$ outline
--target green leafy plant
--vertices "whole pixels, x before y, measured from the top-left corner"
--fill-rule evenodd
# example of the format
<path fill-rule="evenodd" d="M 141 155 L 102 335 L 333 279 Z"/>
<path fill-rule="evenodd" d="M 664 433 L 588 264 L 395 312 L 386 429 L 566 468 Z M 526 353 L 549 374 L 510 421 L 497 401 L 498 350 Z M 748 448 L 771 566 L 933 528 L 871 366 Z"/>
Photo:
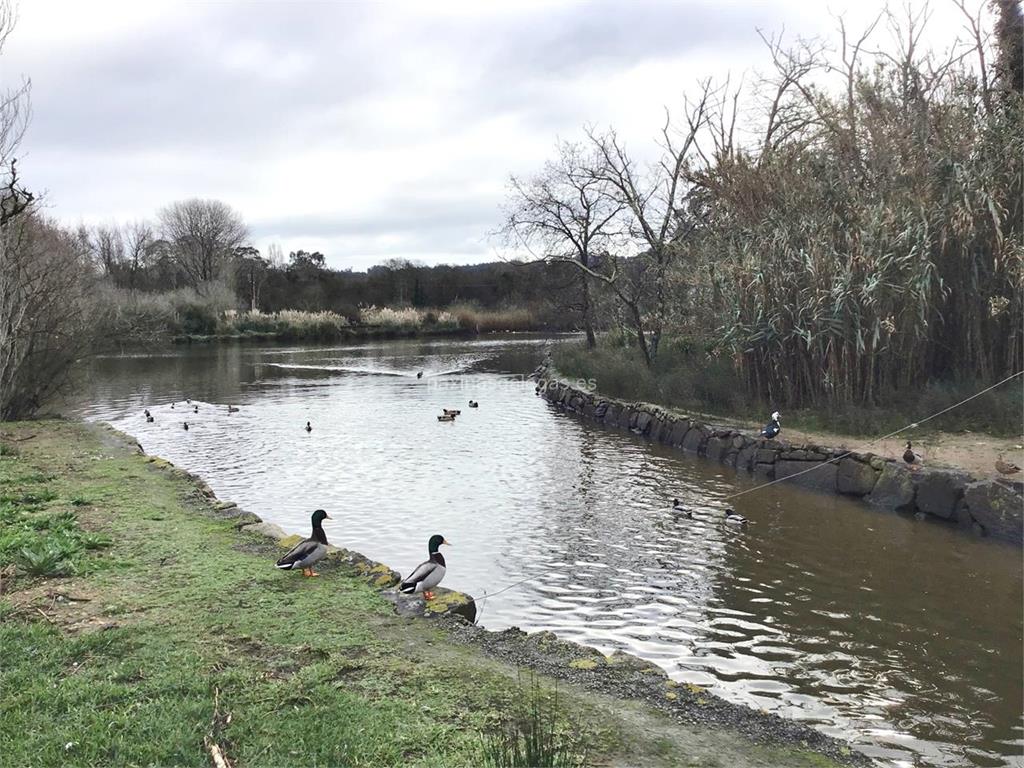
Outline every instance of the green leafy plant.
<path fill-rule="evenodd" d="M 557 687 L 551 691 L 545 690 L 531 673 L 529 685 L 524 688 L 521 679 L 517 684 L 517 689 L 507 711 L 499 715 L 497 722 L 481 734 L 484 764 L 496 768 L 579 768 L 587 764 L 587 747 L 579 728 L 580 724 L 564 721 L 560 715 Z"/>
<path fill-rule="evenodd" d="M 74 553 L 72 549 L 53 540 L 41 540 L 35 542 L 31 545 L 22 547 L 18 554 L 18 563 L 26 572 L 32 575 L 52 577 L 53 576 L 69 576 L 74 574 L 76 570 L 69 557 Z"/>

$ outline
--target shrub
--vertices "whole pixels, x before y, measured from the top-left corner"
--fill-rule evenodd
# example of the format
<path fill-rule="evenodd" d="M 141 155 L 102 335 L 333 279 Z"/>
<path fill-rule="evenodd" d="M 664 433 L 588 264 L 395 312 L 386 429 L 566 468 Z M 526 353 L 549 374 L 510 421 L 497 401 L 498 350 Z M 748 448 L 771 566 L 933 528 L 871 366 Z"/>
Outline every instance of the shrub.
<path fill-rule="evenodd" d="M 537 766 L 548 768 L 579 768 L 587 764 L 587 748 L 585 738 L 579 729 L 579 723 L 572 725 L 560 721 L 557 689 L 550 693 L 543 689 L 532 674 L 530 685 L 525 691 L 521 682 L 517 683 L 516 695 L 496 724 L 481 734 L 484 764 L 497 768 L 531 768 Z"/>

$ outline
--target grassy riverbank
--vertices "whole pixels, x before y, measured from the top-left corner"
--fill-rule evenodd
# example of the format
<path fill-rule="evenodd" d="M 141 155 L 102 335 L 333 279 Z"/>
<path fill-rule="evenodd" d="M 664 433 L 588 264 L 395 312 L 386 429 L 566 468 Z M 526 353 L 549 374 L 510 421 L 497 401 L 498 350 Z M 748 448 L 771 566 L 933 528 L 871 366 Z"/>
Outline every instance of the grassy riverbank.
<path fill-rule="evenodd" d="M 891 394 L 880 405 L 866 406 L 854 403 L 836 403 L 805 409 L 780 408 L 776 404 L 749 397 L 728 358 L 711 357 L 684 340 L 664 339 L 655 365 L 648 370 L 635 349 L 619 346 L 604 337 L 594 351 L 577 342 L 564 342 L 555 348 L 552 359 L 557 370 L 568 379 L 593 380 L 601 394 L 620 399 L 647 402 L 761 426 L 771 410 L 784 410 L 783 427 L 803 429 L 807 434 L 826 434 L 864 438 L 885 434 L 950 406 L 991 385 L 993 381 L 933 385 L 919 391 Z M 1024 379 L 1018 379 L 926 424 L 919 433 L 946 432 L 978 432 L 1019 441 L 1023 430 L 1020 402 L 1024 401 Z"/>
<path fill-rule="evenodd" d="M 11 765 L 210 765 L 210 747 L 217 746 L 237 765 L 483 765 L 503 751 L 499 734 L 531 717 L 527 709 L 537 701 L 565 756 L 592 765 L 833 765 L 829 759 L 802 749 L 761 746 L 723 727 L 684 725 L 647 705 L 604 696 L 569 683 L 556 683 L 538 675 L 539 695 L 522 668 L 486 655 L 472 644 L 455 642 L 442 622 L 399 618 L 385 600 L 357 574 L 327 563 L 321 579 L 309 580 L 270 567 L 279 550 L 269 541 L 237 532 L 185 474 L 134 451 L 119 435 L 97 426 L 58 421 L 5 424 L 0 431 L 0 574 L 0 752 Z"/>

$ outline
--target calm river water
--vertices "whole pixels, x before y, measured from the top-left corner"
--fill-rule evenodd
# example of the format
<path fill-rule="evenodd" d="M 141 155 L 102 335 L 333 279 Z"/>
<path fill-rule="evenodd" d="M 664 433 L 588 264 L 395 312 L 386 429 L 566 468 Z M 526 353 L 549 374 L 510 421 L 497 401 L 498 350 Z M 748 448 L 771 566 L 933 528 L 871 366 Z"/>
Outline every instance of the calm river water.
<path fill-rule="evenodd" d="M 1022 592 L 1020 551 L 932 524 L 780 485 L 739 498 L 737 509 L 753 521 L 745 531 L 721 522 L 722 497 L 754 481 L 721 466 L 567 417 L 534 395 L 534 384 L 523 377 L 541 360 L 544 339 L 513 337 L 476 340 L 398 341 L 346 346 L 197 346 L 156 355 L 103 358 L 91 364 L 77 413 L 134 434 L 146 449 L 204 477 L 218 494 L 293 532 L 307 532 L 313 508 L 329 510 L 328 539 L 406 572 L 425 557 L 428 536 L 440 532 L 452 542 L 446 585 L 480 597 L 532 575 L 536 579 L 482 603 L 482 625 L 544 630 L 609 651 L 622 648 L 662 665 L 673 678 L 705 686 L 728 699 L 812 724 L 890 765 L 1022 766 Z M 698 519 L 688 520 L 671 512 L 673 496 L 692 506 Z M 436 422 L 441 407 L 463 409 L 455 424 Z M 198 415 L 183 408 L 186 396 L 201 405 Z M 156 422 L 145 423 L 143 408 L 150 408 Z"/>

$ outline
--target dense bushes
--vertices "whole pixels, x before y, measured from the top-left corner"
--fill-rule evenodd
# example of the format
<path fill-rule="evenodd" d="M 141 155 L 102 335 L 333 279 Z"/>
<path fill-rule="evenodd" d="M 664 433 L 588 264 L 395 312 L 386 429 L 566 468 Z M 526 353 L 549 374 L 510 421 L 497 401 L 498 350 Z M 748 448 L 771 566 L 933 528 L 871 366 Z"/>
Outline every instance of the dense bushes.
<path fill-rule="evenodd" d="M 213 286 L 201 294 L 191 289 L 184 289 L 158 294 L 132 293 L 107 287 L 102 289 L 98 304 L 102 309 L 98 320 L 100 336 L 122 346 L 137 343 L 161 342 L 173 337 L 246 337 L 328 341 L 364 335 L 464 332 L 475 333 L 539 330 L 545 327 L 529 310 L 517 308 L 490 310 L 463 304 L 446 309 L 399 308 L 367 306 L 356 310 L 354 319 L 336 312 L 287 310 L 271 313 L 234 311 L 234 297 L 226 286 Z"/>
<path fill-rule="evenodd" d="M 593 351 L 580 342 L 565 343 L 556 347 L 553 357 L 554 368 L 570 379 L 593 380 L 598 392 L 619 399 L 656 403 L 683 410 L 759 423 L 773 410 L 780 407 L 780 403 L 750 395 L 730 359 L 711 353 L 690 341 L 666 340 L 653 367 L 646 367 L 637 348 L 623 346 L 620 339 L 604 337 Z M 911 391 L 887 391 L 879 404 L 832 403 L 822 407 L 786 408 L 785 424 L 840 434 L 879 436 L 945 409 L 986 388 L 991 382 L 963 381 L 933 381 Z M 994 435 L 1017 436 L 1024 432 L 1021 405 L 1024 400 L 1024 381 L 1020 377 L 927 423 L 929 428 L 954 432 L 977 431 Z"/>

